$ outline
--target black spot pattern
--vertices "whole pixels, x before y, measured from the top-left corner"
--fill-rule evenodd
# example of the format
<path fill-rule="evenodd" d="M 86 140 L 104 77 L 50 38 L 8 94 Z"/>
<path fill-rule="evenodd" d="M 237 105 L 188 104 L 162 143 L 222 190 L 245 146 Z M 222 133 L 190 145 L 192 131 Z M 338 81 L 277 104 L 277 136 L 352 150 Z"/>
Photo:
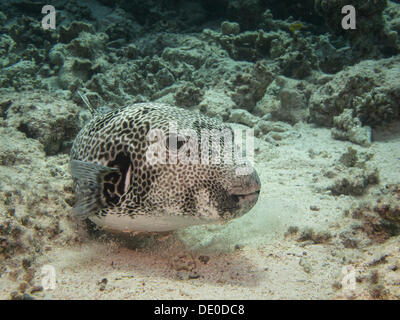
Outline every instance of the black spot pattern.
<path fill-rule="evenodd" d="M 196 131 L 199 137 L 202 129 L 231 129 L 218 120 L 209 118 L 187 110 L 162 104 L 143 103 L 130 106 L 95 116 L 81 131 L 75 139 L 71 152 L 71 159 L 98 163 L 106 166 L 119 168 L 118 172 L 111 173 L 105 176 L 103 186 L 103 195 L 105 202 L 110 206 L 101 209 L 97 215 L 103 217 L 109 214 L 127 214 L 132 216 L 148 214 L 157 216 L 167 214 L 193 217 L 198 216 L 215 219 L 215 210 L 221 218 L 229 210 L 234 207 L 235 203 L 227 201 L 227 190 L 231 183 L 231 173 L 234 165 L 214 165 L 177 163 L 173 164 L 162 164 L 148 165 L 146 157 L 146 152 L 150 142 L 146 139 L 150 129 L 161 129 L 167 139 L 170 122 L 175 122 L 180 129 L 191 129 Z M 125 194 L 125 182 L 129 173 L 130 183 Z M 186 143 L 178 140 L 177 148 L 179 149 Z M 207 200 L 202 199 L 203 195 Z"/>

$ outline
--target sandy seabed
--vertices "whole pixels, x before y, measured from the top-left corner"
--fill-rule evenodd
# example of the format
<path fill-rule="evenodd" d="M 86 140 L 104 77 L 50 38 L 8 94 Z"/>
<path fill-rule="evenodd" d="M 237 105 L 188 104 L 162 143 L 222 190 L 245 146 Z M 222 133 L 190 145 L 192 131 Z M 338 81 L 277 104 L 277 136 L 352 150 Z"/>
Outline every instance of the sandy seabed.
<path fill-rule="evenodd" d="M 400 138 L 397 124 L 373 133 L 375 141 L 368 150 L 350 143 L 332 140 L 329 129 L 318 128 L 305 124 L 297 124 L 293 135 L 277 147 L 258 141 L 256 163 L 262 184 L 259 201 L 250 213 L 224 226 L 200 226 L 180 231 L 164 239 L 137 240 L 135 248 L 111 241 L 89 238 L 84 231 L 82 242 L 74 245 L 54 245 L 36 260 L 33 283 L 39 286 L 43 276 L 39 270 L 45 265 L 52 265 L 56 273 L 56 289 L 39 291 L 33 294 L 34 298 L 45 299 L 300 299 L 399 298 L 400 273 L 394 267 L 399 265 L 399 236 L 393 237 L 383 243 L 372 242 L 360 248 L 345 248 L 340 234 L 355 222 L 344 214 L 347 210 L 373 198 L 382 186 L 397 183 L 400 170 Z M 330 181 L 321 181 L 321 172 L 330 170 L 349 146 L 361 152 L 365 150 L 373 154 L 370 164 L 379 167 L 380 184 L 371 186 L 364 196 L 333 196 L 322 187 Z M 0 284 L 0 299 L 8 299 L 19 281 L 3 275 Z M 352 266 L 357 274 L 356 291 L 342 286 L 345 266 Z M 301 230 L 311 230 L 316 234 L 330 235 L 319 241 L 312 237 L 301 239 Z M 83 232 L 70 228 L 67 232 Z M 379 272 L 379 280 L 372 277 Z"/>

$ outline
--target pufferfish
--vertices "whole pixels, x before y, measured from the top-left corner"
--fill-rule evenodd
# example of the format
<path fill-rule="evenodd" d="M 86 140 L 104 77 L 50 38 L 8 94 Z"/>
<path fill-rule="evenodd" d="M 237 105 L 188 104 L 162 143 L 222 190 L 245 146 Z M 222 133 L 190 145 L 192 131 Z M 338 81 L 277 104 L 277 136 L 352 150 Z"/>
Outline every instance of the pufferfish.
<path fill-rule="evenodd" d="M 72 212 L 81 219 L 88 219 L 103 229 L 120 232 L 158 232 L 171 231 L 195 225 L 214 223 L 223 223 L 247 213 L 256 203 L 259 195 L 261 185 L 256 170 L 251 166 L 247 173 L 237 173 L 243 164 L 238 164 L 234 161 L 188 161 L 178 155 L 192 156 L 197 153 L 197 159 L 206 159 L 205 155 L 212 153 L 212 148 L 205 148 L 203 144 L 212 145 L 213 139 L 222 142 L 222 146 L 228 146 L 228 153 L 234 149 L 234 142 L 230 144 L 217 135 L 219 131 L 233 132 L 232 128 L 223 122 L 192 111 L 169 105 L 156 103 L 139 103 L 103 113 L 96 113 L 77 135 L 72 146 L 70 157 L 70 169 L 73 179 L 76 202 Z M 196 142 L 187 132 L 195 133 L 200 137 L 203 131 L 212 132 L 207 138 Z M 171 130 L 171 123 L 175 124 L 177 130 Z"/>

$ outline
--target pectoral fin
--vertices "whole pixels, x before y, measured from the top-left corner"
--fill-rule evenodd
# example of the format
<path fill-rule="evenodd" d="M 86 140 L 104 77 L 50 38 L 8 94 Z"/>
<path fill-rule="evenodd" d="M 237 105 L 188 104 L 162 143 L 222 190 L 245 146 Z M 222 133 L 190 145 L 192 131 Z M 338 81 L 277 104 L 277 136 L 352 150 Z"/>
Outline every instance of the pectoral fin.
<path fill-rule="evenodd" d="M 74 184 L 76 197 L 76 203 L 73 209 L 73 213 L 80 219 L 85 219 L 94 214 L 100 209 L 105 207 L 107 205 L 102 197 L 102 189 L 104 178 L 104 176 L 112 172 L 118 171 L 117 168 L 106 167 L 98 164 L 77 160 L 71 160 L 70 165 L 70 171 L 74 180 Z"/>

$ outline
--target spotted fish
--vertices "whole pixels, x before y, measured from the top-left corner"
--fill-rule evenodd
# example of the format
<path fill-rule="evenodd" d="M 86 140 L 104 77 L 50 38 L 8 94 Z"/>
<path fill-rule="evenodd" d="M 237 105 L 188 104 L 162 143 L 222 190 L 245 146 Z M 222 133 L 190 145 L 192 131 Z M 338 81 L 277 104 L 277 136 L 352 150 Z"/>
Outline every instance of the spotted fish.
<path fill-rule="evenodd" d="M 174 230 L 194 225 L 225 222 L 242 215 L 250 210 L 257 201 L 260 189 L 260 181 L 256 171 L 251 167 L 247 174 L 238 174 L 238 170 L 243 164 L 238 165 L 236 161 L 198 161 L 205 159 L 213 153 L 212 148 L 205 148 L 203 144 L 212 145 L 213 141 L 220 142 L 220 148 L 233 153 L 235 142 L 224 139 L 217 132 L 233 133 L 232 129 L 222 122 L 188 110 L 164 104 L 152 103 L 139 103 L 104 113 L 96 113 L 79 133 L 74 141 L 70 157 L 70 171 L 73 178 L 76 203 L 73 212 L 77 217 L 90 220 L 99 226 L 110 230 L 130 232 L 158 232 Z M 205 132 L 211 132 L 204 140 L 192 139 L 194 134 L 200 136 Z M 196 153 L 197 161 L 188 161 L 192 158 Z M 178 157 L 182 154 L 188 158 Z"/>

